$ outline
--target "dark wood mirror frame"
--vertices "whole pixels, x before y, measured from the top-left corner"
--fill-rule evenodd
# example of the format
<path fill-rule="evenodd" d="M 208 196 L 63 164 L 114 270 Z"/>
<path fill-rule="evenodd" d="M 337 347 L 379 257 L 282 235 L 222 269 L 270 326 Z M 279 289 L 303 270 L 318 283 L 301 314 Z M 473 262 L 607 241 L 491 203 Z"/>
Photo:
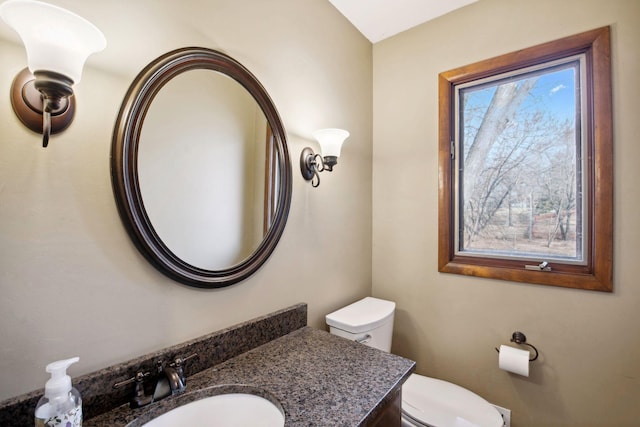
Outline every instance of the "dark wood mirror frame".
<path fill-rule="evenodd" d="M 292 175 L 285 130 L 274 104 L 266 91 L 253 74 L 242 65 L 224 53 L 204 48 L 188 47 L 169 52 L 153 61 L 140 72 L 128 89 L 117 118 L 113 134 L 111 154 L 111 170 L 113 190 L 119 212 L 126 230 L 137 247 L 150 263 L 166 276 L 186 285 L 202 288 L 220 288 L 242 281 L 258 270 L 275 249 L 284 229 L 290 206 L 292 187 Z M 276 155 L 279 188 L 275 194 L 274 213 L 266 235 L 255 251 L 239 264 L 220 270 L 207 270 L 190 265 L 175 255 L 158 236 L 145 210 L 138 180 L 137 159 L 140 135 L 145 117 L 152 101 L 163 86 L 178 74 L 195 69 L 213 70 L 233 78 L 251 94 L 264 113 L 271 130 L 270 136 Z"/>
<path fill-rule="evenodd" d="M 439 75 L 439 242 L 438 271 L 443 272 L 530 283 L 611 292 L 613 277 L 613 144 L 610 53 L 610 31 L 608 26 L 444 72 Z M 525 269 L 522 261 L 508 260 L 498 258 L 464 256 L 456 254 L 455 223 L 455 204 L 456 190 L 454 182 L 455 163 L 452 159 L 451 148 L 455 133 L 454 89 L 457 85 L 577 54 L 586 54 L 587 67 L 587 147 L 589 158 L 586 171 L 590 190 L 587 196 L 587 214 L 590 222 L 585 230 L 589 235 L 589 248 L 586 265 L 554 264 L 550 271 L 534 271 Z"/>

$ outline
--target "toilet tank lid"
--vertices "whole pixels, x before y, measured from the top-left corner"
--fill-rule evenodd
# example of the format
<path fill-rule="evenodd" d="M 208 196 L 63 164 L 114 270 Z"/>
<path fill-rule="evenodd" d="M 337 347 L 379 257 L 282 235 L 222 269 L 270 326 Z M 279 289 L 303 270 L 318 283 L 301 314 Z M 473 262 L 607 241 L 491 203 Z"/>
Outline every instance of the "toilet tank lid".
<path fill-rule="evenodd" d="M 336 311 L 326 315 L 326 323 L 330 326 L 352 333 L 358 333 L 377 328 L 393 319 L 395 308 L 394 302 L 371 297 L 366 297 Z"/>

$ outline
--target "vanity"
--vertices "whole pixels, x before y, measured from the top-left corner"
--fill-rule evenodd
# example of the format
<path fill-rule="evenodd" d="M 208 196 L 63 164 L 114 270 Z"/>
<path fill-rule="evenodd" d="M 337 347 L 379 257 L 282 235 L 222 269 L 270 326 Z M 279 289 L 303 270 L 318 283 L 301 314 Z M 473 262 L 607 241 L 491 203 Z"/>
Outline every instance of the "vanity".
<path fill-rule="evenodd" d="M 401 386 L 415 368 L 415 362 L 395 355 L 383 352 L 307 326 L 307 304 L 299 304 L 190 341 L 73 379 L 75 386 L 83 395 L 84 427 L 139 426 L 177 407 L 202 398 L 218 394 L 239 392 L 253 394 L 266 398 L 281 408 L 287 426 L 400 426 L 401 406 Z M 136 409 L 130 409 L 129 402 L 133 396 L 134 385 L 113 389 L 114 384 L 135 376 L 140 371 L 152 371 L 158 360 L 165 361 L 197 353 L 185 363 L 186 391 Z M 0 403 L 0 425 L 32 425 L 35 404 L 44 391 L 39 390 Z"/>

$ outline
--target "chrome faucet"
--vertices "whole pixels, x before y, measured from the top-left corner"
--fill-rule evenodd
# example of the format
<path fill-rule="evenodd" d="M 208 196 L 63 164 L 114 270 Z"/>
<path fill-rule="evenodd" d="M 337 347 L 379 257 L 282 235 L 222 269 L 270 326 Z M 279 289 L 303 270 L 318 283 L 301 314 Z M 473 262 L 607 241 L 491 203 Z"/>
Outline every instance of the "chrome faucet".
<path fill-rule="evenodd" d="M 186 387 L 175 369 L 170 366 L 164 366 L 162 362 L 158 360 L 157 365 L 157 372 L 158 376 L 153 396 L 153 402 L 164 398 L 168 396 L 180 393 L 184 391 Z"/>
<path fill-rule="evenodd" d="M 161 361 L 157 361 L 157 372 L 158 376 L 153 396 L 153 401 L 157 401 L 166 397 L 184 392 L 186 388 L 186 379 L 183 370 L 183 363 L 187 360 L 198 355 L 195 353 L 185 358 L 176 358 L 174 362 L 166 365 Z"/>
<path fill-rule="evenodd" d="M 157 370 L 156 382 L 153 395 L 146 395 L 145 388 L 144 379 L 152 374 L 148 372 L 139 371 L 131 378 L 115 383 L 112 388 L 117 389 L 135 382 L 134 392 L 130 402 L 130 408 L 138 408 L 162 399 L 166 397 L 184 392 L 186 388 L 186 378 L 183 371 L 183 364 L 188 360 L 197 356 L 196 352 L 184 358 L 177 357 L 172 363 L 166 364 L 159 360 L 156 362 Z"/>

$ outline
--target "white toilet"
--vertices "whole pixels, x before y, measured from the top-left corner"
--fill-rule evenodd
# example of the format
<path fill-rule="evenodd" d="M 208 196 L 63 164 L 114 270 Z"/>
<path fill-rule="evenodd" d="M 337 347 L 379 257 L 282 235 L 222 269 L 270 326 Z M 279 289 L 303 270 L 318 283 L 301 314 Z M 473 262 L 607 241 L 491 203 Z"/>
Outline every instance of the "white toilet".
<path fill-rule="evenodd" d="M 402 387 L 402 427 L 416 426 L 429 427 L 500 427 L 504 425 L 502 417 L 495 407 L 484 399 L 469 390 L 448 382 L 415 374 L 412 374 Z M 371 297 L 367 297 L 327 315 L 326 320 L 331 333 L 384 351 L 389 352 L 391 348 L 395 303 Z"/>

